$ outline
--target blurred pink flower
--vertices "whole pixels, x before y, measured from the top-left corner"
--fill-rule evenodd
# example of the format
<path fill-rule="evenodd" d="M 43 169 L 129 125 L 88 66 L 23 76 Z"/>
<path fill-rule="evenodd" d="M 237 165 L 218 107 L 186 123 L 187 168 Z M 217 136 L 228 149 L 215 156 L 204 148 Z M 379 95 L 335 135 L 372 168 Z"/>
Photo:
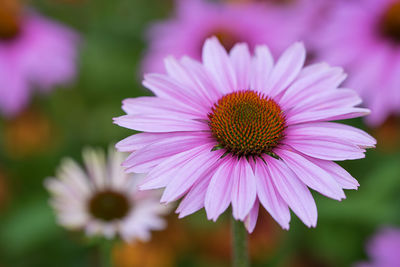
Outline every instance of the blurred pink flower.
<path fill-rule="evenodd" d="M 375 146 L 375 140 L 363 131 L 349 126 L 327 121 L 353 118 L 368 114 L 369 110 L 356 107 L 361 101 L 355 91 L 337 88 L 346 77 L 341 68 L 331 68 L 326 64 L 316 64 L 303 68 L 306 52 L 301 42 L 290 46 L 275 63 L 267 46 L 257 46 L 253 57 L 246 44 L 237 44 L 228 54 L 216 37 L 206 40 L 203 49 L 203 64 L 184 56 L 179 62 L 171 56 L 165 60 L 166 74 L 146 74 L 143 84 L 154 93 L 156 97 L 142 97 L 124 100 L 123 109 L 128 114 L 115 119 L 115 123 L 123 127 L 144 132 L 132 136 L 116 144 L 119 150 L 132 153 L 123 164 L 128 172 L 145 172 L 149 174 L 140 188 L 144 190 L 166 187 L 160 202 L 168 203 L 185 196 L 177 210 L 181 218 L 205 207 L 209 219 L 216 220 L 231 203 L 234 218 L 245 222 L 250 233 L 255 227 L 260 202 L 283 228 L 288 229 L 290 218 L 289 206 L 308 227 L 315 227 L 317 219 L 317 208 L 308 186 L 328 197 L 339 200 L 346 198 L 342 189 L 356 189 L 359 182 L 333 161 L 363 158 L 366 148 Z"/>
<path fill-rule="evenodd" d="M 163 71 L 163 60 L 167 55 L 180 56 L 187 55 L 195 59 L 200 59 L 202 46 L 207 37 L 216 36 L 228 51 L 236 42 L 246 42 L 252 49 L 257 44 L 267 44 L 274 55 L 278 55 L 291 44 L 296 41 L 300 41 L 304 31 L 309 30 L 308 15 L 311 6 L 307 4 L 307 10 L 296 5 L 297 8 L 271 8 L 262 4 L 240 3 L 212 3 L 206 0 L 176 0 L 176 14 L 174 18 L 156 24 L 149 30 L 148 37 L 150 47 L 144 59 L 143 68 L 144 73 Z"/>
<path fill-rule="evenodd" d="M 400 266 L 400 230 L 395 228 L 384 228 L 379 231 L 367 245 L 367 250 L 368 254 L 371 259 L 371 263 L 362 263 L 356 264 L 356 267 L 391 267 Z"/>
<path fill-rule="evenodd" d="M 366 118 L 368 123 L 373 126 L 380 126 L 390 114 L 400 114 L 400 2 L 396 0 L 361 0 L 359 1 L 336 1 L 320 30 L 313 38 L 313 48 L 321 60 L 326 60 L 331 64 L 343 66 L 350 74 L 347 86 L 358 91 L 365 103 L 372 111 L 371 115 Z"/>
<path fill-rule="evenodd" d="M 0 113 L 6 116 L 13 116 L 22 110 L 28 103 L 33 90 L 36 88 L 44 92 L 48 92 L 55 85 L 68 82 L 74 78 L 76 70 L 76 64 L 78 36 L 71 30 L 54 22 L 48 20 L 32 12 L 26 12 L 21 19 L 18 32 L 11 36 L 0 37 Z"/>
<path fill-rule="evenodd" d="M 160 216 L 169 212 L 169 207 L 159 204 L 158 200 L 159 196 L 158 192 L 138 192 L 137 186 L 143 178 L 142 174 L 126 175 L 121 167 L 124 155 L 110 148 L 107 161 L 102 150 L 86 149 L 83 154 L 86 169 L 84 170 L 71 159 L 64 160 L 61 165 L 56 178 L 49 178 L 45 181 L 45 185 L 52 195 L 51 203 L 57 214 L 58 222 L 67 228 L 74 230 L 84 229 L 89 236 L 102 235 L 109 239 L 119 235 L 125 242 L 131 242 L 137 240 L 148 241 L 150 237 L 150 231 L 164 229 L 166 223 Z"/>

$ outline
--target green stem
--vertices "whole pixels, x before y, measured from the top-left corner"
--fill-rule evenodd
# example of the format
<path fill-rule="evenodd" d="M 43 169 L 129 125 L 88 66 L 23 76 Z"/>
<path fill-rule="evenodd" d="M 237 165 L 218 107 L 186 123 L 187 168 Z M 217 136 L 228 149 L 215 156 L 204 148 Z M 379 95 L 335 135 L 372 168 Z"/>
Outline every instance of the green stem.
<path fill-rule="evenodd" d="M 248 237 L 247 232 L 244 225 L 242 221 L 236 221 L 232 216 L 231 224 L 232 222 L 232 233 L 233 265 L 235 267 L 248 267 L 249 265 L 248 250 Z"/>
<path fill-rule="evenodd" d="M 110 240 L 103 240 L 103 242 L 99 244 L 100 254 L 101 252 L 100 258 L 102 259 L 101 266 L 107 267 L 111 267 L 113 266 L 112 261 L 112 251 L 114 242 Z"/>

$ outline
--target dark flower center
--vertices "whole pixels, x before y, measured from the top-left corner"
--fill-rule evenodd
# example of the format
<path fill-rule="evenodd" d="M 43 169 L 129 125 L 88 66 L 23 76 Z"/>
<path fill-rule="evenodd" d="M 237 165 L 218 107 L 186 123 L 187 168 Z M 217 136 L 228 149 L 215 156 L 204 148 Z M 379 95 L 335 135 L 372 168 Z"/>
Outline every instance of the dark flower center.
<path fill-rule="evenodd" d="M 121 219 L 125 217 L 131 209 L 129 201 L 125 195 L 118 192 L 108 190 L 100 192 L 96 193 L 89 202 L 89 210 L 92 216 L 98 219 L 105 221 L 111 221 L 117 219 Z"/>
<path fill-rule="evenodd" d="M 228 51 L 230 51 L 236 43 L 238 43 L 242 41 L 241 38 L 232 32 L 227 30 L 219 30 L 210 35 L 213 36 L 217 37 L 220 42 L 224 48 Z"/>
<path fill-rule="evenodd" d="M 285 125 L 285 118 L 281 109 L 276 102 L 260 93 L 249 90 L 232 92 L 224 96 L 215 103 L 211 111 L 208 115 L 210 128 L 213 136 L 219 143 L 215 149 L 224 148 L 228 152 L 240 156 L 258 156 L 264 153 L 270 153 L 282 138 Z"/>
<path fill-rule="evenodd" d="M 0 40 L 8 40 L 12 39 L 18 35 L 20 31 L 20 6 L 18 1 L 12 0 L 1 0 L 0 7 Z"/>
<path fill-rule="evenodd" d="M 400 43 L 400 1 L 391 5 L 384 14 L 384 15 L 381 21 L 380 29 L 382 34 L 393 41 L 397 42 L 395 43 Z"/>
<path fill-rule="evenodd" d="M 290 4 L 296 1 L 294 0 L 257 0 L 257 2 L 263 2 L 270 3 L 278 5 L 280 5 Z"/>

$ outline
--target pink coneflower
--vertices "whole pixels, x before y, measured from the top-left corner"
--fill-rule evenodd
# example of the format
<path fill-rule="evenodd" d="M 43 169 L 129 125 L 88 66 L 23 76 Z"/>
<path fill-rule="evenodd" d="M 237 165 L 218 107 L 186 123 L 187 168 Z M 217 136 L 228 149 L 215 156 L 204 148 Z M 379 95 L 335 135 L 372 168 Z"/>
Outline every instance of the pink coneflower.
<path fill-rule="evenodd" d="M 150 30 L 148 36 L 150 47 L 145 57 L 143 66 L 144 72 L 161 72 L 164 70 L 163 65 L 163 60 L 166 56 L 171 55 L 178 57 L 187 55 L 195 59 L 201 59 L 201 50 L 204 42 L 208 37 L 216 36 L 227 50 L 231 49 L 235 43 L 241 42 L 245 42 L 252 48 L 258 44 L 264 44 L 268 45 L 273 54 L 279 54 L 292 43 L 300 40 L 303 33 L 308 28 L 301 11 L 297 10 L 296 16 L 290 16 L 290 19 L 282 14 L 281 9 L 271 9 L 259 4 L 244 3 L 240 4 L 218 3 L 212 3 L 206 0 L 176 0 L 176 15 L 172 18 L 154 25 Z"/>
<path fill-rule="evenodd" d="M 371 259 L 371 263 L 360 263 L 355 266 L 359 267 L 391 267 L 400 266 L 400 253 L 399 255 L 400 247 L 400 230 L 395 228 L 382 228 L 376 235 L 368 244 L 367 249 L 368 254 Z"/>
<path fill-rule="evenodd" d="M 246 44 L 237 44 L 228 55 L 216 37 L 206 40 L 203 50 L 203 64 L 186 57 L 179 61 L 170 56 L 165 62 L 167 74 L 150 74 L 145 76 L 144 85 L 157 96 L 128 99 L 123 102 L 123 108 L 128 115 L 114 119 L 118 125 L 143 132 L 129 137 L 116 145 L 119 150 L 133 152 L 124 163 L 128 172 L 149 172 L 140 189 L 166 188 L 160 202 L 168 203 L 184 196 L 177 211 L 183 217 L 205 207 L 209 219 L 216 220 L 231 203 L 234 219 L 245 220 L 249 231 L 254 230 L 260 202 L 283 228 L 288 229 L 290 218 L 289 206 L 307 226 L 316 226 L 317 208 L 308 187 L 339 201 L 345 197 L 343 189 L 356 189 L 359 183 L 332 160 L 362 159 L 366 148 L 375 146 L 375 140 L 361 130 L 345 125 L 328 121 L 358 117 L 368 114 L 369 110 L 356 107 L 361 101 L 353 90 L 337 88 L 346 77 L 341 68 L 331 68 L 326 64 L 315 64 L 304 68 L 305 50 L 302 44 L 297 43 L 288 48 L 276 63 L 266 46 L 257 46 L 253 58 Z"/>
<path fill-rule="evenodd" d="M 165 221 L 159 217 L 168 212 L 169 208 L 158 203 L 159 194 L 152 192 L 141 192 L 137 191 L 137 185 L 143 178 L 142 174 L 126 175 L 120 165 L 124 159 L 123 154 L 110 149 L 107 162 L 104 154 L 101 150 L 87 149 L 83 154 L 86 169 L 84 170 L 72 160 L 66 159 L 61 165 L 56 178 L 50 178 L 44 183 L 53 196 L 51 202 L 56 211 L 59 223 L 69 229 L 75 230 L 84 229 L 89 236 L 96 235 L 102 235 L 109 239 L 117 235 L 126 241 L 132 241 L 136 239 L 147 241 L 150 237 L 150 231 L 164 229 Z"/>
<path fill-rule="evenodd" d="M 225 2 L 238 3 L 256 3 L 264 5 L 269 9 L 274 9 L 273 12 L 282 15 L 286 16 L 285 20 L 289 20 L 298 19 L 301 17 L 306 20 L 309 19 L 313 19 L 309 16 L 315 15 L 319 12 L 322 7 L 326 6 L 329 1 L 321 0 L 225 0 Z M 294 28 L 296 24 L 292 24 Z"/>
<path fill-rule="evenodd" d="M 348 86 L 357 90 L 365 100 L 365 104 L 373 111 L 371 115 L 367 117 L 367 122 L 373 126 L 377 126 L 384 122 L 388 115 L 395 114 L 400 114 L 400 2 L 396 0 L 362 0 L 358 1 L 337 1 L 331 11 L 331 15 L 326 17 L 326 23 L 321 29 L 321 33 L 314 37 L 315 47 L 320 59 L 343 66 L 351 74 L 348 82 Z"/>
<path fill-rule="evenodd" d="M 19 112 L 28 104 L 31 94 L 36 88 L 43 92 L 49 91 L 53 86 L 70 81 L 75 76 L 78 36 L 71 30 L 54 22 L 48 20 L 32 12 L 21 12 L 8 19 L 0 19 L 0 113 L 8 117 L 12 116 Z"/>

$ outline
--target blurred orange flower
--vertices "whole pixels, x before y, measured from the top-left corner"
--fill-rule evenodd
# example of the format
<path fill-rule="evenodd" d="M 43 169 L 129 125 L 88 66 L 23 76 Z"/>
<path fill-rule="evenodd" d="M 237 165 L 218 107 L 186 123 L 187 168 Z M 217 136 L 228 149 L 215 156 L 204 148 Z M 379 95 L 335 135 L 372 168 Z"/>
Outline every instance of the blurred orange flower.
<path fill-rule="evenodd" d="M 19 27 L 21 8 L 19 1 L 13 0 L 1 0 L 0 3 L 0 38 L 5 38 L 12 37 L 19 32 Z"/>
<path fill-rule="evenodd" d="M 2 169 L 0 167 L 0 211 L 2 211 L 6 205 L 10 197 L 7 183 L 6 176 Z"/>
<path fill-rule="evenodd" d="M 217 226 L 210 223 L 213 227 L 194 225 L 178 219 L 172 214 L 168 220 L 168 228 L 164 231 L 158 232 L 154 232 L 152 240 L 148 243 L 120 244 L 114 248 L 113 257 L 115 266 L 120 267 L 164 267 L 175 266 L 179 258 L 186 254 L 194 254 L 202 262 L 206 262 L 218 264 L 229 263 L 231 258 L 231 237 L 230 220 L 221 220 Z M 284 232 L 267 213 L 262 212 L 254 232 L 250 236 L 250 255 L 253 262 L 267 259 L 276 252 L 282 235 Z"/>
<path fill-rule="evenodd" d="M 281 237 L 285 232 L 279 226 L 266 212 L 260 212 L 256 227 L 253 233 L 249 235 L 249 252 L 252 263 L 253 262 L 261 260 L 266 260 L 276 252 L 276 248 L 278 248 Z M 231 255 L 231 229 L 230 220 L 227 220 L 212 232 L 203 232 L 195 231 L 196 235 L 199 240 L 201 248 L 200 250 L 204 258 L 212 258 L 216 260 L 220 260 L 222 262 L 229 262 Z"/>
<path fill-rule="evenodd" d="M 376 128 L 373 132 L 373 134 L 376 138 L 379 145 L 378 148 L 379 149 L 390 153 L 398 151 L 400 148 L 400 118 L 394 116 L 390 116 L 380 127 Z"/>
<path fill-rule="evenodd" d="M 116 245 L 113 251 L 113 261 L 116 267 L 166 267 L 175 266 L 176 256 L 186 247 L 189 242 L 189 234 L 185 232 L 184 227 L 182 227 L 181 223 L 174 214 L 168 217 L 168 228 L 164 231 L 157 231 L 153 232 L 151 241 L 147 242 L 138 242 L 130 244 L 124 243 Z"/>
<path fill-rule="evenodd" d="M 226 0 L 224 1 L 230 2 L 243 3 L 247 3 L 251 2 L 256 3 L 265 3 L 282 4 L 286 4 L 291 2 L 295 2 L 295 0 Z"/>
<path fill-rule="evenodd" d="M 31 109 L 23 112 L 15 118 L 6 122 L 4 135 L 5 147 L 7 153 L 10 157 L 17 158 L 25 157 L 44 152 L 51 147 L 53 143 L 55 130 L 52 125 L 48 117 L 40 111 Z"/>

